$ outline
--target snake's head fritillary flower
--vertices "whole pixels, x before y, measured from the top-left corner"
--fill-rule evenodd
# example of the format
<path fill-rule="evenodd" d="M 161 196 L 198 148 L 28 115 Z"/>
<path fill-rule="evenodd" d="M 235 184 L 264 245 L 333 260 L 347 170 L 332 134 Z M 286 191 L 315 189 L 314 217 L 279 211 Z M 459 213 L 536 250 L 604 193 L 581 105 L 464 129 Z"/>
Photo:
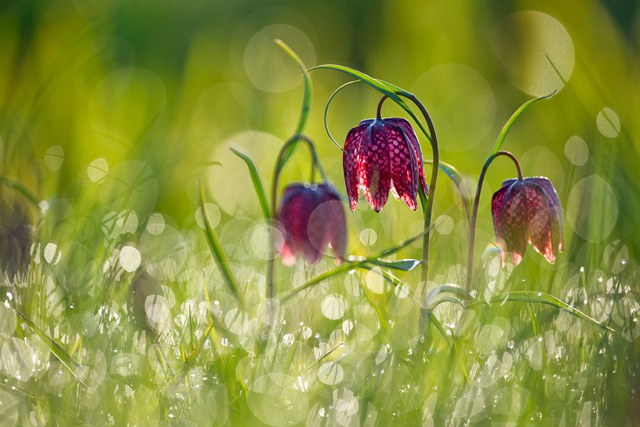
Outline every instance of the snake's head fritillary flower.
<path fill-rule="evenodd" d="M 344 147 L 343 162 L 345 181 L 351 210 L 355 211 L 361 189 L 364 193 L 366 200 L 376 212 L 380 211 L 386 203 L 390 189 L 397 199 L 401 199 L 410 209 L 416 210 L 419 184 L 427 194 L 427 187 L 424 175 L 422 153 L 417 137 L 409 122 L 402 118 L 366 119 L 349 131 Z"/>
<path fill-rule="evenodd" d="M 283 193 L 278 218 L 284 230 L 285 237 L 281 256 L 283 264 L 289 266 L 295 264 L 297 252 L 301 252 L 304 257 L 309 264 L 314 264 L 319 261 L 330 244 L 339 263 L 343 261 L 346 253 L 346 241 L 347 237 L 345 212 L 339 195 L 333 187 L 327 184 L 302 184 L 296 183 L 286 187 Z"/>
<path fill-rule="evenodd" d="M 563 223 L 562 208 L 556 191 L 549 179 L 542 177 L 532 177 L 521 180 L 517 179 L 505 180 L 499 190 L 492 197 L 492 214 L 495 231 L 501 251 L 502 265 L 506 260 L 506 253 L 512 253 L 512 261 L 516 265 L 521 261 L 528 243 L 551 263 L 555 262 L 558 252 L 563 251 Z"/>

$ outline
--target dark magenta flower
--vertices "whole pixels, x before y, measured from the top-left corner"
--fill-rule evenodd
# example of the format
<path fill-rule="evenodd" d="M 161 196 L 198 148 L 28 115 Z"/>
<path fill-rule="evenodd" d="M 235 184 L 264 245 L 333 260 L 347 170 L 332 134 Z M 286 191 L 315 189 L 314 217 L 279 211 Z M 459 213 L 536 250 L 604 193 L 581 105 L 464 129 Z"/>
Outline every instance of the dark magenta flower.
<path fill-rule="evenodd" d="M 534 177 L 521 180 L 515 179 L 509 179 L 504 181 L 501 188 L 492 197 L 492 216 L 497 239 L 501 249 L 502 265 L 506 260 L 506 253 L 512 253 L 513 264 L 517 265 L 522 259 L 528 242 L 551 263 L 555 262 L 558 252 L 563 251 L 563 223 L 562 208 L 556 191 L 549 179 L 542 177 Z"/>
<path fill-rule="evenodd" d="M 332 186 L 326 184 L 312 185 L 300 184 L 291 184 L 285 188 L 282 198 L 278 218 L 284 229 L 285 239 L 281 255 L 282 263 L 289 266 L 295 264 L 297 252 L 301 252 L 309 264 L 314 264 L 320 260 L 330 243 L 338 262 L 343 262 L 346 251 L 346 244 L 347 238 L 345 213 L 339 195 Z"/>
<path fill-rule="evenodd" d="M 416 199 L 419 185 L 427 192 L 427 185 L 424 177 L 422 153 L 417 137 L 409 122 L 403 118 L 365 119 L 356 127 L 349 131 L 344 147 L 343 162 L 345 181 L 351 210 L 354 211 L 357 205 L 360 190 L 363 190 L 366 200 L 376 212 L 380 211 L 386 203 L 390 189 L 397 199 L 401 199 L 412 211 L 417 209 Z"/>

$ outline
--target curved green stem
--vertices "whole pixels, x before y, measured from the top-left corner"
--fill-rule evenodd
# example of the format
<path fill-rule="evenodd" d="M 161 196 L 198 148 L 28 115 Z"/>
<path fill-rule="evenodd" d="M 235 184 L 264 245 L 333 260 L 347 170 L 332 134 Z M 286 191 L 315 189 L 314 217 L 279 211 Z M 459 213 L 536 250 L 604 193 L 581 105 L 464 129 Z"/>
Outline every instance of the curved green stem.
<path fill-rule="evenodd" d="M 424 217 L 421 276 L 420 280 L 423 284 L 423 292 L 421 298 L 422 302 L 426 298 L 429 266 L 430 236 L 433 207 L 435 193 L 439 169 L 439 148 L 437 136 L 433 122 L 428 112 L 424 106 L 414 94 L 402 90 L 398 90 L 397 95 L 405 97 L 413 102 L 418 108 L 422 114 L 426 122 L 428 129 L 428 135 L 424 130 L 422 125 L 418 120 L 418 124 L 428 138 L 431 145 L 433 158 L 432 161 L 432 173 L 425 202 L 424 188 L 419 187 L 420 197 L 423 209 Z M 427 323 L 428 314 L 426 309 L 422 308 L 420 312 L 419 325 L 419 331 L 423 331 Z M 388 97 L 385 93 L 378 103 L 377 112 L 377 118 L 381 119 L 381 108 L 383 103 Z"/>
<path fill-rule="evenodd" d="M 361 80 L 354 80 L 346 83 L 337 88 L 332 94 L 329 98 L 325 107 L 324 118 L 324 122 L 325 130 L 330 139 L 333 143 L 335 145 L 342 151 L 344 151 L 343 147 L 334 139 L 329 129 L 328 122 L 328 114 L 329 108 L 333 100 L 337 94 L 345 88 L 355 83 L 361 82 Z"/>
<path fill-rule="evenodd" d="M 286 161 L 286 157 L 292 146 L 300 141 L 305 142 L 309 148 L 312 160 L 311 177 L 311 181 L 313 182 L 316 166 L 324 182 L 328 180 L 327 176 L 318 159 L 313 142 L 307 136 L 300 134 L 296 134 L 284 143 L 280 151 L 277 158 L 272 180 L 270 203 L 271 207 L 271 218 L 274 222 L 278 216 L 277 197 L 279 177 Z M 274 257 L 270 256 L 267 263 L 267 298 L 273 298 L 274 294 Z M 275 242 L 274 233 L 271 233 L 271 248 L 275 247 Z"/>
<path fill-rule="evenodd" d="M 517 172 L 519 181 L 523 179 L 521 169 L 517 159 L 511 152 L 501 150 L 489 155 L 483 166 L 479 179 L 475 197 L 471 216 L 471 220 L 469 224 L 469 243 L 467 269 L 467 277 L 465 293 L 465 300 L 470 301 L 470 294 L 472 286 L 475 246 L 475 235 L 477 219 L 477 214 L 479 205 L 479 201 L 484 180 L 489 167 L 495 158 L 502 155 L 508 157 L 514 162 Z"/>
<path fill-rule="evenodd" d="M 429 266 L 430 235 L 433 206 L 436 187 L 439 169 L 439 149 L 437 136 L 433 122 L 429 114 L 424 106 L 414 94 L 403 94 L 416 105 L 424 117 L 428 127 L 430 136 L 429 140 L 432 148 L 432 172 L 428 190 L 427 199 L 425 204 L 423 204 L 424 218 L 424 228 L 425 232 L 423 239 L 422 258 L 423 262 L 421 270 L 421 281 L 423 284 L 423 292 L 421 299 L 423 302 L 427 294 L 427 286 Z M 420 313 L 420 327 L 426 325 L 427 313 L 423 307 Z M 421 196 L 422 201 L 425 196 Z"/>

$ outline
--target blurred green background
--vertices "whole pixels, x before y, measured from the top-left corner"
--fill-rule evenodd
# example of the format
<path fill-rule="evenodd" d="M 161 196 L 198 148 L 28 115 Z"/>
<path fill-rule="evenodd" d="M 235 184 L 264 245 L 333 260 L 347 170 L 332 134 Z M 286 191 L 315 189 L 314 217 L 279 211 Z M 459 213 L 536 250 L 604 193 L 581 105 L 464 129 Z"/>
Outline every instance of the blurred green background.
<path fill-rule="evenodd" d="M 348 65 L 416 93 L 431 112 L 441 141 L 442 158 L 468 177 L 471 192 L 485 157 L 505 120 L 526 98 L 559 89 L 559 94 L 531 109 L 515 127 L 505 146 L 521 158 L 525 175 L 547 175 L 555 184 L 565 207 L 568 230 L 575 230 L 579 241 L 568 249 L 579 251 L 582 241 L 596 244 L 621 237 L 634 255 L 640 250 L 640 227 L 638 223 L 638 146 L 640 102 L 639 30 L 640 8 L 637 2 L 581 1 L 578 14 L 574 3 L 550 1 L 530 2 L 312 1 L 243 2 L 227 1 L 4 1 L 0 7 L 0 130 L 2 174 L 15 177 L 52 206 L 62 206 L 60 218 L 85 206 L 114 210 L 107 199 L 115 190 L 137 194 L 120 206 L 134 209 L 141 224 L 153 212 L 163 212 L 180 227 L 194 224 L 196 179 L 206 175 L 208 188 L 224 217 L 260 215 L 244 164 L 226 148 L 232 144 L 254 157 L 267 188 L 276 151 L 295 127 L 301 96 L 301 79 L 294 63 L 271 42 L 276 37 L 283 39 L 311 66 L 327 62 Z M 346 78 L 330 71 L 316 71 L 309 134 L 316 141 L 323 163 L 342 193 L 341 152 L 330 143 L 323 129 L 322 112 L 329 95 Z M 329 125 L 340 143 L 351 126 L 374 114 L 377 92 L 355 85 L 338 96 L 329 113 Z M 489 195 L 515 173 L 507 162 L 491 170 L 481 206 L 480 223 L 487 235 L 480 238 L 481 245 L 490 241 Z M 410 231 L 419 232 L 419 218 L 394 203 L 380 215 L 387 224 L 416 224 Z M 436 201 L 436 216 L 457 202 L 453 188 L 443 180 Z M 307 177 L 307 154 L 298 152 L 294 166 L 287 169 L 284 182 Z M 589 195 L 601 209 L 587 214 L 581 204 Z M 389 115 L 400 114 L 389 102 L 383 111 Z M 423 140 L 425 158 L 432 157 Z"/>
<path fill-rule="evenodd" d="M 640 3 L 633 1 L 530 2 L 448 1 L 112 1 L 94 0 L 26 1 L 0 1 L 0 162 L 2 166 L 0 249 L 4 269 L 30 263 L 24 277 L 3 276 L 0 312 L 1 373 L 0 420 L 37 424 L 154 424 L 187 415 L 195 425 L 217 422 L 282 425 L 296 408 L 290 396 L 310 406 L 308 426 L 329 422 L 323 411 L 361 402 L 342 425 L 373 419 L 380 423 L 459 423 L 500 421 L 578 424 L 578 420 L 619 424 L 638 418 L 638 301 L 640 142 Z M 414 92 L 431 112 L 440 141 L 441 159 L 456 166 L 465 179 L 465 190 L 473 194 L 481 167 L 505 121 L 526 99 L 558 90 L 556 95 L 531 107 L 516 123 L 503 147 L 519 157 L 526 176 L 546 175 L 556 187 L 565 210 L 565 252 L 552 267 L 530 249 L 518 268 L 499 268 L 489 207 L 491 194 L 516 173 L 511 163 L 500 157 L 490 169 L 480 205 L 476 248 L 478 261 L 477 304 L 510 291 L 545 291 L 618 330 L 609 334 L 556 308 L 520 303 L 465 307 L 432 301 L 442 329 L 427 328 L 427 358 L 411 352 L 418 347 L 418 308 L 417 271 L 397 273 L 406 285 L 391 289 L 375 271 L 335 277 L 280 306 L 281 322 L 265 348 L 265 260 L 269 257 L 268 234 L 245 164 L 228 149 L 231 145 L 252 156 L 268 190 L 276 153 L 297 125 L 303 82 L 296 65 L 272 41 L 280 37 L 310 66 L 326 63 L 345 64 Z M 467 240 L 466 223 L 456 188 L 441 174 L 436 196 L 429 286 L 464 283 Z M 421 215 L 392 200 L 378 215 L 361 200 L 356 213 L 347 212 L 350 254 L 372 254 L 422 231 Z M 325 134 L 322 111 L 332 91 L 347 80 L 345 75 L 321 69 L 312 72 L 314 91 L 307 134 L 315 141 L 325 170 L 343 195 L 342 155 Z M 330 129 L 340 144 L 351 127 L 374 115 L 379 94 L 363 85 L 351 85 L 336 97 L 327 116 Z M 197 182 L 201 176 L 207 185 L 207 214 L 220 238 L 248 305 L 245 313 L 230 295 L 206 246 L 198 215 Z M 332 267 L 329 258 L 310 268 L 276 268 L 276 292 L 287 291 Z M 288 395 L 275 386 L 268 400 L 259 394 L 271 372 L 310 382 Z M 281 184 L 308 178 L 308 153 L 300 148 L 287 165 Z M 35 195 L 32 205 L 12 187 L 18 182 Z M 419 258 L 420 244 L 414 244 L 397 256 Z M 387 101 L 383 115 L 400 115 L 402 111 Z M 326 371 L 337 368 L 345 378 L 338 381 Z M 24 223 L 34 224 L 32 247 Z M 424 157 L 431 158 L 429 146 L 422 138 Z"/>

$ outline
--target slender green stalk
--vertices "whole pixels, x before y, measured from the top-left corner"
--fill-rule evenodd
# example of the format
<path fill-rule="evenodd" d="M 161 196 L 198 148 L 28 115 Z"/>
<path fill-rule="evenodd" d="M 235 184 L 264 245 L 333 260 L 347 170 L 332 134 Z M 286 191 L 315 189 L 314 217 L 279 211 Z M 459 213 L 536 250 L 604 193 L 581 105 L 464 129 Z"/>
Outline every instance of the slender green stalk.
<path fill-rule="evenodd" d="M 468 257 L 467 278 L 465 294 L 465 299 L 469 302 L 472 285 L 475 245 L 475 235 L 479 202 L 484 179 L 489 167 L 495 158 L 502 155 L 512 159 L 516 167 L 519 181 L 523 179 L 521 169 L 517 159 L 511 152 L 500 150 L 495 153 L 489 155 L 483 166 L 479 179 L 475 197 L 471 216 L 471 220 L 469 224 L 469 242 Z"/>
<path fill-rule="evenodd" d="M 300 134 L 296 134 L 284 143 L 280 151 L 277 158 L 272 180 L 272 184 L 270 202 L 272 215 L 271 217 L 272 221 L 276 221 L 278 214 L 277 199 L 279 176 L 284 166 L 286 159 L 291 147 L 301 141 L 305 142 L 309 148 L 312 159 L 311 177 L 312 181 L 315 174 L 315 168 L 317 168 L 324 181 L 328 181 L 327 176 L 318 159 L 313 142 L 307 136 Z M 274 273 L 275 269 L 274 260 L 275 256 L 269 256 L 267 263 L 267 298 L 273 298 L 274 294 Z M 270 241 L 271 248 L 275 248 L 275 234 L 271 233 Z"/>
<path fill-rule="evenodd" d="M 411 94 L 408 97 L 418 108 L 423 115 L 428 126 L 430 137 L 430 142 L 432 149 L 432 173 L 429 185 L 426 204 L 423 205 L 424 213 L 424 227 L 425 233 L 423 237 L 422 259 L 423 261 L 421 272 L 421 281 L 423 284 L 423 292 L 420 299 L 424 302 L 427 294 L 427 288 L 429 265 L 430 235 L 433 206 L 440 163 L 438 140 L 433 122 L 425 107 L 418 99 L 415 95 Z M 420 314 L 420 327 L 426 324 L 427 316 L 426 308 L 422 308 Z"/>
<path fill-rule="evenodd" d="M 439 169 L 439 149 L 437 137 L 433 122 L 428 112 L 424 106 L 415 95 L 401 89 L 397 94 L 405 97 L 413 102 L 418 108 L 422 114 L 428 126 L 428 135 L 425 131 L 425 134 L 428 138 L 432 148 L 432 173 L 426 198 L 426 203 L 424 200 L 425 196 L 423 188 L 419 187 L 420 196 L 423 209 L 424 217 L 421 276 L 420 280 L 423 284 L 423 292 L 421 298 L 422 302 L 426 298 L 429 264 L 430 239 L 431 223 L 434 199 Z M 422 308 L 420 313 L 419 322 L 419 330 L 423 331 L 427 321 L 427 312 L 425 308 Z M 383 103 L 389 96 L 385 93 L 378 103 L 377 112 L 377 119 L 381 120 L 381 108 Z M 420 129 L 424 129 L 419 121 Z"/>

